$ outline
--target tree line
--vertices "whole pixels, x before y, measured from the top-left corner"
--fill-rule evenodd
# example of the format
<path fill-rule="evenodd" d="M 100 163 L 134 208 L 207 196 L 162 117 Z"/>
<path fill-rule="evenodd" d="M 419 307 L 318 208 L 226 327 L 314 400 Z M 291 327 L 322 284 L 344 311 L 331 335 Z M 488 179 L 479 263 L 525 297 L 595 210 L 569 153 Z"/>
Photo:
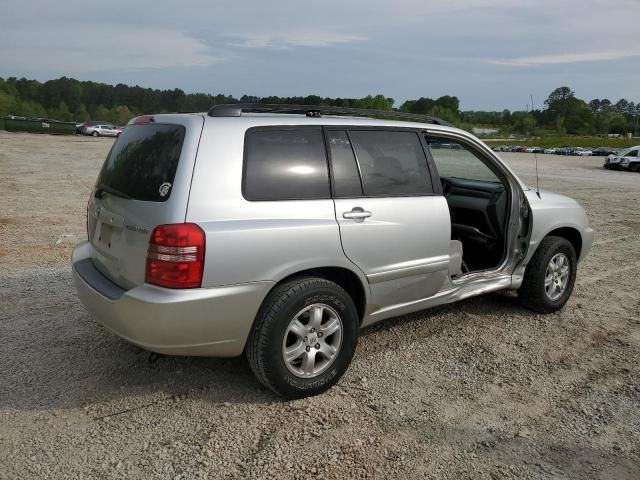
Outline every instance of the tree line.
<path fill-rule="evenodd" d="M 0 116 L 11 115 L 69 121 L 101 120 L 123 125 L 132 117 L 143 113 L 188 112 L 207 111 L 212 105 L 230 103 L 263 103 L 315 105 L 328 105 L 369 109 L 391 110 L 436 116 L 466 129 L 476 126 L 491 126 L 507 133 L 603 134 L 635 132 L 640 114 L 640 105 L 622 98 L 615 103 L 607 99 L 594 99 L 588 102 L 578 98 L 569 87 L 561 87 L 554 90 L 545 101 L 544 108 L 519 111 L 461 111 L 459 98 L 447 95 L 435 99 L 423 97 L 416 100 L 408 100 L 398 107 L 394 107 L 395 99 L 380 95 L 371 95 L 361 98 L 332 98 L 313 95 L 302 97 L 285 97 L 273 96 L 261 97 L 244 95 L 238 98 L 225 94 L 185 93 L 181 88 L 161 90 L 121 84 L 113 85 L 64 77 L 44 82 L 22 78 L 11 77 L 4 79 L 0 77 Z"/>

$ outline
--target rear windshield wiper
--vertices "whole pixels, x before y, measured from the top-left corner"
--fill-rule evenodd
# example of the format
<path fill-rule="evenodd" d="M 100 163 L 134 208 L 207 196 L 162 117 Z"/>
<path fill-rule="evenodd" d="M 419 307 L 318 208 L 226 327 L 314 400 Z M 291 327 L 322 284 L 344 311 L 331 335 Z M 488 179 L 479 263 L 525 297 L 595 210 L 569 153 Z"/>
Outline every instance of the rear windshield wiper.
<path fill-rule="evenodd" d="M 130 199 L 134 198 L 129 195 L 116 189 L 101 183 L 97 185 L 96 184 L 96 188 L 94 196 L 97 198 L 102 198 L 103 193 L 108 193 L 115 196 L 130 200 Z"/>

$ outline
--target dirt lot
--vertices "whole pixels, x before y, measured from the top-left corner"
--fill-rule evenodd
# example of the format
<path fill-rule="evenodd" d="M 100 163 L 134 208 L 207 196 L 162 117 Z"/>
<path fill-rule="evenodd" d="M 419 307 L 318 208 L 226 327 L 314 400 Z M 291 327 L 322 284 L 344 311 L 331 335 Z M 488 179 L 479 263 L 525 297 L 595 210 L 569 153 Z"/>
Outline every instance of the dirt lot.
<path fill-rule="evenodd" d="M 600 158 L 540 156 L 541 186 L 576 197 L 586 208 L 597 236 L 591 254 L 579 268 L 575 293 L 563 312 L 543 317 L 520 308 L 512 294 L 495 294 L 399 318 L 364 331 L 352 368 L 336 388 L 319 397 L 286 403 L 259 387 L 244 360 L 162 357 L 155 360 L 97 326 L 75 297 L 68 261 L 72 245 L 85 237 L 85 209 L 89 189 L 112 141 L 107 139 L 0 133 L 0 478 L 307 478 L 492 479 L 513 478 L 638 479 L 640 470 L 640 174 L 603 171 Z M 503 154 L 506 161 L 529 183 L 535 178 L 532 155 Z"/>

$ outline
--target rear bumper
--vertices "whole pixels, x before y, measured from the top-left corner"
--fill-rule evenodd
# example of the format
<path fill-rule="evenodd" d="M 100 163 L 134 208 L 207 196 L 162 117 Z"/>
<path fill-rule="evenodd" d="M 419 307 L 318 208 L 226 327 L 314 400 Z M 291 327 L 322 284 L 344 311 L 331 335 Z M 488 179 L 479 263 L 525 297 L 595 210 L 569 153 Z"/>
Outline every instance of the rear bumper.
<path fill-rule="evenodd" d="M 145 349 L 164 354 L 230 357 L 241 355 L 255 316 L 264 298 L 272 286 L 273 282 L 259 282 L 221 287 L 178 290 L 168 289 L 145 284 L 127 291 L 121 289 L 98 271 L 90 261 L 90 246 L 86 241 L 75 247 L 72 259 L 74 280 L 80 300 L 102 325 L 124 339 Z"/>

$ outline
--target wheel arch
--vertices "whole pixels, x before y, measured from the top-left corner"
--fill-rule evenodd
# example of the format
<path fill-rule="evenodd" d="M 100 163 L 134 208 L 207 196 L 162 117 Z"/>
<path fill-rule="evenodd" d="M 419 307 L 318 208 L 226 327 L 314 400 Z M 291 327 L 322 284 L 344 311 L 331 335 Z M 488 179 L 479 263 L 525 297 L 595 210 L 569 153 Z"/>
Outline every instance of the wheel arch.
<path fill-rule="evenodd" d="M 512 274 L 512 288 L 518 289 L 522 283 L 526 269 L 542 241 L 547 237 L 554 236 L 563 238 L 570 242 L 576 251 L 576 257 L 580 262 L 584 252 L 588 252 L 591 244 L 591 236 L 584 238 L 581 230 L 578 226 L 572 225 L 556 225 L 543 235 L 533 233 L 535 240 L 527 252 L 525 261 L 521 262 L 515 269 Z"/>
<path fill-rule="evenodd" d="M 581 258 L 582 246 L 583 242 L 581 233 L 577 228 L 571 227 L 561 227 L 553 230 L 547 233 L 543 238 L 554 236 L 564 238 L 570 242 L 574 248 L 578 259 Z"/>
<path fill-rule="evenodd" d="M 335 283 L 341 287 L 350 295 L 353 300 L 357 310 L 360 323 L 362 323 L 365 315 L 368 298 L 368 286 L 356 272 L 345 267 L 339 266 L 323 266 L 321 267 L 314 267 L 301 270 L 289 274 L 279 280 L 272 286 L 267 295 L 281 284 L 297 278 L 310 277 L 317 277 L 326 279 Z"/>

